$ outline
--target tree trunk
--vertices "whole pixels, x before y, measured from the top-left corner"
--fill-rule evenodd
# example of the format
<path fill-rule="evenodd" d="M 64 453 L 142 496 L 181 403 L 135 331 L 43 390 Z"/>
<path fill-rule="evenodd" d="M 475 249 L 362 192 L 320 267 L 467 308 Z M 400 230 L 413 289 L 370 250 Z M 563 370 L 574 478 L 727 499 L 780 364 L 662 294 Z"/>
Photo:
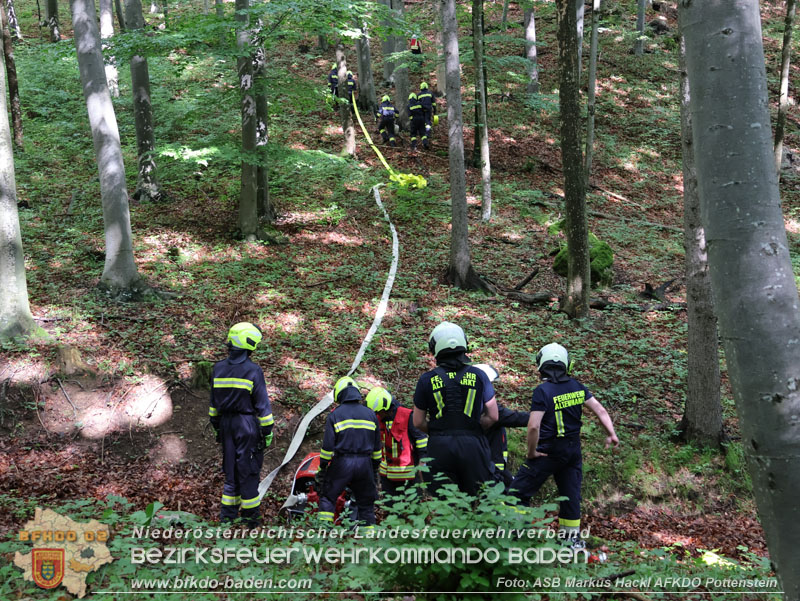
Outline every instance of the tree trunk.
<path fill-rule="evenodd" d="M 58 9 L 57 0 L 46 0 L 46 15 L 47 23 L 50 33 L 50 42 L 56 42 L 60 41 L 60 27 L 58 15 Z"/>
<path fill-rule="evenodd" d="M 395 65 L 393 79 L 397 93 L 397 97 L 400 101 L 396 107 L 398 110 L 398 120 L 400 127 L 407 131 L 409 127 L 408 102 L 408 97 L 411 92 L 408 68 Z M 392 8 L 395 13 L 398 20 L 402 20 L 404 13 L 404 4 L 403 0 L 392 0 Z M 406 39 L 400 36 L 394 36 L 395 52 L 401 52 L 405 49 Z"/>
<path fill-rule="evenodd" d="M 242 144 L 241 183 L 239 205 L 239 232 L 245 240 L 255 240 L 258 233 L 257 192 L 257 162 L 256 158 L 257 120 L 256 102 L 253 91 L 253 68 L 251 44 L 251 36 L 248 25 L 249 0 L 236 0 L 235 4 L 237 28 L 236 37 L 239 54 L 237 61 L 237 69 L 241 98 Z"/>
<path fill-rule="evenodd" d="M 361 26 L 362 35 L 358 39 L 356 43 L 357 56 L 358 60 L 358 83 L 359 87 L 358 106 L 364 115 L 369 115 L 374 116 L 377 109 L 376 96 L 376 92 L 372 70 L 371 57 L 366 21 Z"/>
<path fill-rule="evenodd" d="M 396 46 L 396 38 L 392 35 L 388 35 L 381 41 L 381 47 L 383 58 L 383 72 L 384 86 L 394 82 L 394 62 L 390 57 L 395 52 Z M 379 0 L 379 3 L 385 6 L 390 10 L 392 9 L 392 0 Z M 384 28 L 391 27 L 392 23 L 388 17 L 382 24 Z"/>
<path fill-rule="evenodd" d="M 133 195 L 134 199 L 145 201 L 157 201 L 162 200 L 162 194 L 157 175 L 157 167 L 155 159 L 155 143 L 148 63 L 145 56 L 137 54 L 132 56 L 130 62 L 131 82 L 137 144 L 138 167 L 137 174 L 137 188 Z M 142 30 L 145 25 L 141 0 L 127 0 L 127 20 L 132 30 Z"/>
<path fill-rule="evenodd" d="M 587 188 L 590 184 L 590 180 L 592 167 L 595 120 L 596 90 L 596 78 L 598 45 L 599 13 L 601 0 L 593 0 L 592 13 L 592 26 L 589 62 L 587 110 L 587 135 L 585 147 L 584 167 Z"/>
<path fill-rule="evenodd" d="M 225 14 L 224 8 L 224 4 L 223 0 L 215 0 L 215 9 L 216 15 L 218 19 L 224 19 Z"/>
<path fill-rule="evenodd" d="M 8 93 L 11 106 L 11 111 L 14 144 L 21 150 L 23 150 L 23 130 L 21 104 L 17 74 L 10 29 L 8 25 L 6 12 L 3 4 L 0 4 L 0 26 L 2 29 L 2 40 L 4 51 L 5 65 L 8 81 Z"/>
<path fill-rule="evenodd" d="M 0 285 L 2 289 L 0 296 L 0 341 L 7 341 L 17 336 L 32 334 L 38 329 L 32 317 L 29 305 L 18 209 L 11 135 L 7 114 L 6 99 L 5 71 L 0 64 Z"/>
<path fill-rule="evenodd" d="M 452 222 L 450 260 L 447 276 L 451 283 L 460 288 L 467 289 L 484 289 L 485 285 L 472 268 L 469 238 L 464 155 L 461 85 L 458 35 L 455 0 L 442 0 L 443 35 L 446 66 L 446 82 L 450 185 Z"/>
<path fill-rule="evenodd" d="M 105 64 L 105 70 L 106 78 L 110 94 L 114 98 L 119 97 L 119 89 L 118 70 L 116 64 L 115 57 L 108 54 L 108 45 L 103 43 L 103 49 Z M 110 38 L 114 35 L 113 23 L 112 0 L 99 0 L 100 14 L 100 35 L 103 40 Z"/>
<path fill-rule="evenodd" d="M 257 107 L 257 140 L 256 140 L 258 160 L 257 176 L 258 180 L 257 187 L 257 211 L 260 222 L 273 223 L 277 217 L 277 212 L 272 204 L 269 192 L 269 168 L 267 152 L 268 142 L 268 102 L 266 80 L 266 55 L 263 48 L 258 49 L 254 65 L 255 81 L 255 95 Z"/>
<path fill-rule="evenodd" d="M 701 220 L 692 137 L 692 120 L 689 108 L 690 89 L 685 67 L 685 44 L 681 37 L 680 61 L 681 71 L 681 126 L 683 169 L 684 235 L 688 335 L 687 374 L 687 389 L 684 412 L 680 427 L 686 440 L 698 442 L 702 445 L 718 447 L 724 438 L 720 392 L 720 376 L 717 325 L 712 298 L 705 233 Z"/>
<path fill-rule="evenodd" d="M 344 137 L 344 146 L 342 152 L 343 155 L 355 156 L 356 145 L 355 142 L 355 129 L 348 97 L 347 82 L 347 67 L 345 51 L 344 45 L 340 41 L 336 46 L 336 57 L 338 68 L 338 91 L 340 115 Z"/>
<path fill-rule="evenodd" d="M 120 33 L 123 33 L 127 31 L 126 22 L 124 15 L 124 9 L 122 4 L 122 0 L 114 0 L 114 5 Z"/>
<path fill-rule="evenodd" d="M 581 318 L 589 315 L 590 269 L 587 223 L 585 201 L 585 181 L 581 146 L 580 125 L 581 117 L 578 80 L 578 46 L 576 16 L 573 0 L 557 0 L 557 10 L 559 54 L 558 59 L 560 75 L 559 95 L 560 111 L 559 116 L 562 160 L 565 182 L 565 230 L 568 252 L 568 271 L 566 295 L 561 309 L 572 318 Z"/>
<path fill-rule="evenodd" d="M 535 13 L 533 6 L 529 7 L 525 12 L 525 55 L 528 60 L 528 78 L 529 80 L 526 91 L 531 96 L 539 94 L 539 83 L 537 53 L 536 38 Z"/>
<path fill-rule="evenodd" d="M 636 25 L 637 37 L 634 44 L 634 54 L 638 56 L 643 55 L 644 49 L 644 36 L 645 22 L 646 0 L 638 0 L 637 11 L 637 21 Z"/>
<path fill-rule="evenodd" d="M 796 4 L 794 0 L 787 0 L 781 61 L 779 108 L 775 128 L 774 154 L 776 171 L 780 182 L 785 127 L 788 105 L 789 72 L 791 52 L 792 30 Z"/>
<path fill-rule="evenodd" d="M 575 0 L 576 23 L 577 41 L 577 83 L 580 88 L 580 80 L 582 69 L 582 46 L 584 26 L 585 0 Z"/>
<path fill-rule="evenodd" d="M 507 27 L 507 21 L 509 5 L 509 0 L 504 0 L 503 3 L 502 13 L 501 20 L 501 29 L 506 31 Z"/>
<path fill-rule="evenodd" d="M 5 4 L 9 29 L 20 42 L 23 38 L 22 33 L 16 13 L 13 0 L 3 0 Z"/>
<path fill-rule="evenodd" d="M 135 298 L 146 289 L 135 263 L 124 167 L 117 124 L 112 103 L 105 76 L 101 46 L 94 5 L 90 0 L 72 0 L 71 5 L 74 34 L 81 80 L 90 123 L 99 173 L 105 231 L 105 267 L 99 284 L 113 296 L 120 298 Z"/>
<path fill-rule="evenodd" d="M 484 223 L 491 219 L 492 209 L 490 153 L 488 127 L 487 102 L 484 57 L 483 16 L 484 11 L 483 0 L 473 0 L 472 12 L 474 65 L 476 74 L 475 90 L 477 119 L 476 130 L 480 130 L 480 163 L 482 188 L 481 219 Z"/>
<path fill-rule="evenodd" d="M 796 502 L 800 485 L 800 351 L 800 300 L 793 274 L 775 170 L 759 7 L 758 0 L 709 0 L 701 2 L 680 1 L 683 18 L 687 66 L 690 83 L 693 136 L 702 219 L 705 228 L 713 296 L 728 369 L 754 493 L 771 558 L 788 601 L 800 599 L 800 572 L 797 568 L 797 542 L 800 538 L 800 505 Z"/>
<path fill-rule="evenodd" d="M 442 25 L 441 4 L 441 0 L 431 0 L 434 17 L 434 41 L 436 57 L 436 91 L 441 96 L 446 96 L 446 82 L 445 63 L 443 47 Z"/>

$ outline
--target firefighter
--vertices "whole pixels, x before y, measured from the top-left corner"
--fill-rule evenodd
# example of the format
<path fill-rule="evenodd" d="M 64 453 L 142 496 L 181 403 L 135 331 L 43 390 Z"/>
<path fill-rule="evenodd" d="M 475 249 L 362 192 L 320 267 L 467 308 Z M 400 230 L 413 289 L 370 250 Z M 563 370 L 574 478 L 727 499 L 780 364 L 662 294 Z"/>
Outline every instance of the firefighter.
<path fill-rule="evenodd" d="M 349 377 L 343 377 L 336 382 L 333 392 L 334 399 L 339 405 L 326 419 L 322 447 L 320 451 L 320 467 L 316 477 L 317 490 L 319 494 L 319 517 L 324 521 L 333 522 L 337 498 L 348 485 L 355 497 L 359 519 L 369 526 L 375 524 L 374 502 L 377 498 L 376 483 L 382 448 L 378 419 L 373 411 L 360 403 L 362 396 L 354 380 Z"/>
<path fill-rule="evenodd" d="M 596 415 L 607 434 L 605 441 L 606 448 L 620 445 L 612 421 L 606 410 L 585 386 L 570 376 L 571 366 L 568 351 L 556 342 L 543 347 L 536 356 L 536 363 L 542 383 L 533 392 L 531 412 L 527 428 L 527 459 L 511 483 L 510 492 L 526 505 L 550 475 L 554 477 L 560 496 L 568 498 L 560 503 L 559 520 L 559 536 L 569 541 L 577 548 L 581 548 L 586 544 L 579 539 L 582 463 L 580 436 L 583 407 L 588 408 Z"/>
<path fill-rule="evenodd" d="M 249 359 L 263 337 L 261 332 L 254 324 L 242 322 L 231 327 L 227 336 L 228 358 L 214 364 L 211 376 L 211 394 L 209 410 L 210 421 L 217 434 L 217 441 L 222 443 L 224 480 L 220 520 L 229 521 L 241 517 L 249 527 L 259 526 L 260 518 L 258 489 L 264 449 L 271 444 L 273 437 L 272 429 L 274 422 L 262 369 Z"/>
<path fill-rule="evenodd" d="M 351 103 L 351 108 L 354 101 L 353 98 L 354 93 L 357 91 L 357 83 L 354 79 L 352 71 L 348 70 L 346 74 L 346 85 L 347 99 Z"/>
<path fill-rule="evenodd" d="M 395 494 L 405 487 L 414 482 L 416 474 L 415 467 L 424 455 L 428 442 L 427 435 L 415 428 L 411 420 L 412 410 L 401 406 L 385 388 L 377 386 L 371 389 L 365 400 L 367 406 L 375 412 L 379 420 L 383 452 L 379 470 L 382 491 L 391 495 Z"/>
<path fill-rule="evenodd" d="M 498 403 L 498 421 L 485 431 L 489 446 L 492 460 L 495 467 L 497 480 L 503 482 L 507 489 L 514 476 L 507 470 L 508 456 L 508 451 L 506 427 L 524 427 L 528 424 L 530 412 L 526 411 L 514 411 Z"/>
<path fill-rule="evenodd" d="M 431 333 L 428 346 L 437 363 L 436 368 L 423 374 L 418 380 L 414 396 L 413 425 L 429 435 L 427 454 L 430 458 L 428 472 L 424 479 L 431 483 L 431 491 L 435 492 L 442 483 L 441 475 L 455 483 L 461 491 L 475 496 L 481 483 L 494 480 L 494 467 L 491 462 L 488 443 L 482 431 L 498 420 L 498 413 L 494 387 L 484 371 L 471 365 L 470 359 L 466 354 L 468 346 L 464 331 L 455 323 L 441 322 Z"/>
<path fill-rule="evenodd" d="M 418 55 L 422 54 L 421 46 L 420 42 L 416 36 L 412 36 L 411 40 L 409 42 L 410 50 L 412 54 Z"/>
<path fill-rule="evenodd" d="M 408 112 L 410 124 L 411 144 L 411 149 L 416 151 L 418 135 L 421 138 L 424 148 L 428 150 L 428 141 L 425 126 L 424 114 L 422 106 L 419 101 L 416 93 L 412 92 L 408 98 Z"/>
<path fill-rule="evenodd" d="M 422 106 L 424 118 L 426 139 L 430 138 L 432 133 L 432 123 L 433 117 L 436 113 L 436 104 L 432 94 L 427 83 L 423 81 L 420 85 L 420 91 L 417 97 L 421 106 Z"/>
<path fill-rule="evenodd" d="M 384 143 L 389 143 L 392 147 L 396 147 L 395 132 L 395 109 L 389 95 L 384 95 L 376 115 L 379 119 L 379 131 L 382 137 Z"/>
<path fill-rule="evenodd" d="M 333 63 L 327 79 L 330 87 L 330 92 L 333 97 L 337 96 L 338 90 L 338 67 L 336 63 Z"/>

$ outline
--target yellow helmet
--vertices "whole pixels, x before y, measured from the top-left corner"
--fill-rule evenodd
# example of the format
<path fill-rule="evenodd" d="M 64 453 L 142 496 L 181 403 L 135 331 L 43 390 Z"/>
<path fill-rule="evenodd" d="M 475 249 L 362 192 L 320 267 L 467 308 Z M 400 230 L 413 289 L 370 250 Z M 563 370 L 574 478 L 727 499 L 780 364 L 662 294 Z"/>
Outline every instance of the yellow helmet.
<path fill-rule="evenodd" d="M 384 95 L 381 100 L 383 102 L 390 102 L 391 99 L 390 99 L 389 95 Z"/>
<path fill-rule="evenodd" d="M 355 380 L 348 376 L 345 376 L 336 381 L 333 392 L 334 400 L 339 403 L 347 401 L 356 400 L 360 401 L 362 397 Z"/>
<path fill-rule="evenodd" d="M 417 94 L 413 92 L 409 94 L 408 98 L 409 100 L 413 100 L 417 99 Z"/>
<path fill-rule="evenodd" d="M 429 87 L 427 83 L 423 81 L 420 85 L 420 88 L 421 90 L 428 89 L 428 87 Z"/>
<path fill-rule="evenodd" d="M 388 390 L 379 386 L 372 388 L 368 394 L 365 401 L 367 406 L 375 412 L 385 411 L 390 408 L 392 401 L 392 397 Z"/>
<path fill-rule="evenodd" d="M 226 341 L 234 347 L 252 351 L 254 351 L 262 339 L 263 336 L 259 328 L 248 322 L 240 322 L 230 328 Z"/>

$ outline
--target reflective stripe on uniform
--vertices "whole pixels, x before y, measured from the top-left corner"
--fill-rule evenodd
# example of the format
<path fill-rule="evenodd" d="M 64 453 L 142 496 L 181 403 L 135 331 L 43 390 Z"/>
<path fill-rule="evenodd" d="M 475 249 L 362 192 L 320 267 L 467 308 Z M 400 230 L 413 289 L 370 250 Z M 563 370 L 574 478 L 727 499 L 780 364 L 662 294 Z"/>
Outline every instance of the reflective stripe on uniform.
<path fill-rule="evenodd" d="M 221 501 L 223 505 L 236 506 L 240 504 L 241 500 L 240 496 L 232 496 L 223 494 Z"/>
<path fill-rule="evenodd" d="M 269 426 L 274 424 L 274 419 L 272 414 L 271 413 L 265 416 L 259 417 L 259 422 L 260 426 Z"/>
<path fill-rule="evenodd" d="M 332 512 L 320 511 L 318 513 L 320 519 L 324 521 L 330 521 L 332 522 L 334 518 L 334 513 Z"/>
<path fill-rule="evenodd" d="M 503 463 L 495 463 L 496 468 L 500 470 L 504 470 L 505 468 L 505 464 Z"/>
<path fill-rule="evenodd" d="M 254 384 L 252 380 L 237 378 L 214 378 L 213 385 L 214 388 L 234 388 L 247 390 L 252 393 Z"/>
<path fill-rule="evenodd" d="M 432 394 L 436 403 L 437 411 L 435 416 L 435 419 L 441 418 L 443 411 L 444 407 L 444 403 L 442 395 L 440 391 L 436 391 Z M 413 136 L 411 140 L 415 139 Z"/>
<path fill-rule="evenodd" d="M 372 458 L 373 460 L 377 460 L 381 459 L 382 455 L 382 451 L 381 450 L 377 450 L 372 453 Z"/>
<path fill-rule="evenodd" d="M 352 428 L 355 429 L 359 429 L 376 430 L 377 424 L 369 420 L 348 419 L 334 424 L 334 428 L 335 432 L 340 432 L 343 430 Z"/>
<path fill-rule="evenodd" d="M 419 439 L 415 441 L 415 445 L 417 449 L 423 449 L 427 448 L 428 443 L 428 439 L 427 437 L 425 438 Z"/>
<path fill-rule="evenodd" d="M 325 460 L 330 460 L 333 456 L 333 451 L 329 451 L 321 448 L 320 453 L 320 459 Z"/>
<path fill-rule="evenodd" d="M 568 528 L 579 528 L 581 519 L 569 519 L 559 518 L 559 525 Z"/>
<path fill-rule="evenodd" d="M 213 407 L 209 407 L 208 415 L 212 417 L 220 415 L 219 414 L 219 412 L 217 408 Z"/>
<path fill-rule="evenodd" d="M 470 388 L 468 393 L 466 402 L 464 410 L 464 414 L 471 417 L 473 411 L 474 403 L 476 396 L 476 389 Z M 423 135 L 423 140 L 427 139 Z"/>
<path fill-rule="evenodd" d="M 241 504 L 241 509 L 251 509 L 259 506 L 260 502 L 260 498 L 258 496 L 250 499 L 242 499 Z"/>

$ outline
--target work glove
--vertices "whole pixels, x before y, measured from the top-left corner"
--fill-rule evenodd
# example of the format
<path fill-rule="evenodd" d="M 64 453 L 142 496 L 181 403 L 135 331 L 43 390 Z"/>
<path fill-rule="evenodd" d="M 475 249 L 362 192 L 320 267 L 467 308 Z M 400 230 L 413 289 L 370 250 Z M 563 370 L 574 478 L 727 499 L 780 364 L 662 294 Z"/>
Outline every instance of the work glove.
<path fill-rule="evenodd" d="M 269 434 L 264 437 L 264 440 L 265 448 L 267 448 L 271 445 L 273 441 L 274 435 L 271 431 Z"/>
<path fill-rule="evenodd" d="M 221 443 L 222 441 L 221 432 L 219 429 L 215 429 L 215 440 L 217 443 Z"/>

